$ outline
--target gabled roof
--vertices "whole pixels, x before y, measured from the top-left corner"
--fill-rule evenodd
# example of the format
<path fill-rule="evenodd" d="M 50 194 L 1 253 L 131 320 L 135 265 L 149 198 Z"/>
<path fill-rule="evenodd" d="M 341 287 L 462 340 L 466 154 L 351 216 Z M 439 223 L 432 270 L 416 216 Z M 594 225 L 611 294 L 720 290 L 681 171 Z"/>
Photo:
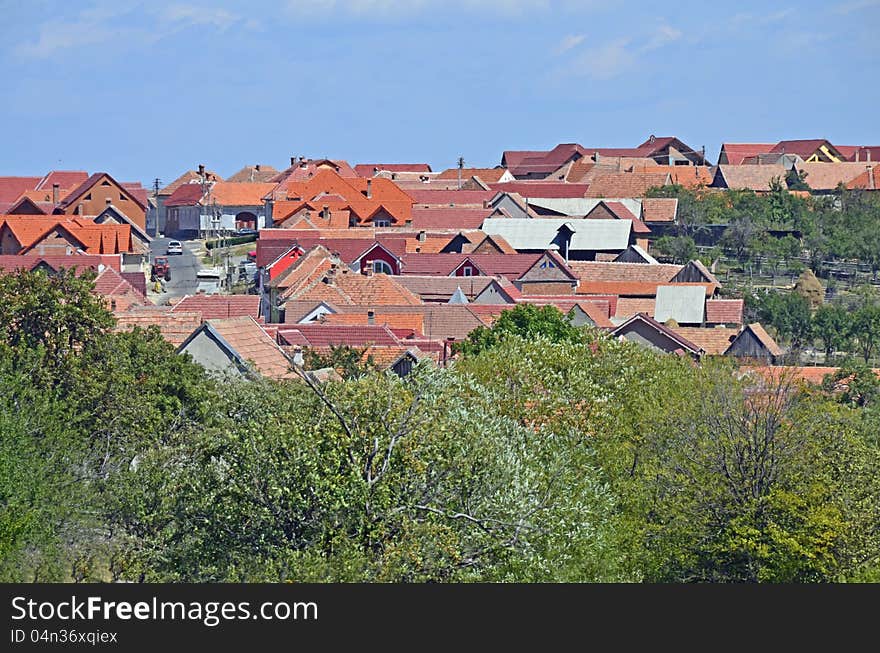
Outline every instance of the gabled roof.
<path fill-rule="evenodd" d="M 753 157 L 770 152 L 775 145 L 771 143 L 722 143 L 719 160 L 719 164 L 742 165 L 745 159 Z"/>
<path fill-rule="evenodd" d="M 769 191 L 771 183 L 775 178 L 784 182 L 787 172 L 785 166 L 778 164 L 769 164 L 767 165 L 721 165 L 717 166 L 712 186 L 726 188 L 734 190 L 748 189 L 762 192 Z"/>
<path fill-rule="evenodd" d="M 205 333 L 215 341 L 236 363 L 243 370 L 248 370 L 272 379 L 294 378 L 295 374 L 291 369 L 290 363 L 283 351 L 258 323 L 248 316 L 231 318 L 208 320 L 188 337 L 178 348 L 178 352 L 184 351 L 190 342 L 200 333 Z"/>
<path fill-rule="evenodd" d="M 176 179 L 160 190 L 159 196 L 171 196 L 175 190 L 182 185 L 192 183 L 199 185 L 201 184 L 202 178 L 197 171 L 191 170 L 187 170 Z M 214 171 L 205 171 L 205 181 L 210 182 L 221 181 L 224 179 Z"/>
<path fill-rule="evenodd" d="M 258 320 L 260 316 L 260 297 L 256 295 L 239 295 L 197 294 L 195 295 L 186 295 L 173 306 L 170 312 L 199 312 L 205 320 L 249 316 Z"/>
<path fill-rule="evenodd" d="M 398 282 L 412 292 L 419 296 L 423 301 L 446 302 L 455 293 L 456 289 L 460 289 L 468 299 L 472 300 L 490 285 L 496 282 L 496 278 L 489 276 L 481 276 L 461 277 L 404 275 L 398 278 Z"/>
<path fill-rule="evenodd" d="M 478 207 L 454 207 L 440 206 L 430 207 L 414 206 L 412 212 L 412 228 L 424 230 L 431 229 L 447 229 L 451 230 L 468 229 L 479 229 L 485 219 L 494 213 L 494 209 Z"/>
<path fill-rule="evenodd" d="M 803 140 L 785 140 L 781 141 L 771 148 L 770 152 L 776 153 L 795 154 L 806 160 L 823 146 L 827 148 L 833 153 L 838 152 L 831 143 L 825 139 L 805 139 Z"/>
<path fill-rule="evenodd" d="M 737 339 L 743 336 L 745 333 L 750 332 L 767 350 L 772 356 L 776 357 L 780 356 L 784 353 L 777 343 L 766 331 L 760 323 L 751 323 L 743 328 L 737 337 Z"/>
<path fill-rule="evenodd" d="M 354 166 L 354 170 L 359 177 L 372 177 L 376 174 L 383 171 L 394 172 L 402 172 L 427 173 L 431 172 L 431 166 L 425 163 L 398 163 L 388 164 L 374 163 L 362 163 Z"/>
<path fill-rule="evenodd" d="M 65 191 L 76 187 L 84 182 L 88 179 L 89 175 L 86 171 L 51 171 L 42 178 L 34 188 L 36 190 L 47 190 L 51 193 L 54 185 L 58 184 L 60 190 Z"/>
<path fill-rule="evenodd" d="M 683 353 L 687 353 L 698 356 L 703 353 L 702 348 L 663 324 L 646 315 L 641 313 L 637 313 L 618 326 L 612 331 L 612 335 L 619 337 L 630 329 L 635 323 L 640 322 L 667 338 L 675 344 L 679 346 Z"/>
<path fill-rule="evenodd" d="M 712 328 L 688 327 L 670 327 L 674 332 L 703 349 L 707 355 L 723 355 L 727 350 L 740 331 L 738 328 L 723 328 L 718 327 Z"/>
<path fill-rule="evenodd" d="M 105 267 L 94 280 L 94 293 L 110 298 L 115 297 L 129 295 L 133 297 L 132 303 L 149 304 L 145 296 L 126 279 L 121 273 L 110 267 Z"/>
<path fill-rule="evenodd" d="M 408 254 L 403 258 L 402 275 L 445 276 L 450 275 L 468 261 L 482 276 L 491 276 L 500 275 L 513 279 L 517 279 L 529 269 L 541 258 L 544 254 L 484 254 L 451 253 L 447 254 Z"/>
<path fill-rule="evenodd" d="M 577 183 L 542 181 L 523 181 L 496 183 L 490 184 L 490 188 L 497 192 L 516 193 L 525 198 L 584 198 L 587 194 L 590 185 Z"/>
<path fill-rule="evenodd" d="M 837 146 L 838 151 L 849 161 L 865 162 L 866 163 L 874 162 L 875 163 L 880 162 L 880 146 Z"/>
<path fill-rule="evenodd" d="M 654 317 L 658 322 L 665 322 L 671 319 L 680 324 L 703 324 L 705 315 L 705 301 L 706 295 L 704 290 L 701 286 L 662 285 L 657 288 Z"/>
<path fill-rule="evenodd" d="M 128 188 L 116 181 L 112 176 L 105 172 L 98 172 L 93 174 L 66 195 L 59 203 L 59 208 L 63 209 L 75 204 L 78 199 L 94 187 L 101 179 L 105 178 L 114 185 L 121 191 L 128 195 L 140 208 L 146 211 L 146 204 L 141 197 L 134 193 Z"/>
<path fill-rule="evenodd" d="M 644 198 L 641 200 L 642 212 L 641 219 L 647 223 L 671 223 L 675 221 L 677 214 L 678 202 L 678 198 Z"/>
<path fill-rule="evenodd" d="M 483 207 L 485 203 L 491 200 L 497 193 L 491 190 L 457 190 L 435 189 L 407 189 L 407 194 L 411 197 L 414 204 L 426 206 L 438 206 L 457 207 L 466 206 Z"/>
<path fill-rule="evenodd" d="M 325 301 L 334 305 L 357 305 L 361 306 L 384 305 L 417 305 L 422 303 L 417 296 L 398 283 L 395 278 L 384 274 L 374 274 L 368 277 L 345 269 L 324 272 L 318 280 L 300 291 L 291 293 L 285 293 L 285 297 L 303 300 L 316 300 Z"/>
<path fill-rule="evenodd" d="M 557 240 L 560 229 L 568 229 L 573 233 L 569 247 L 573 250 L 602 251 L 623 251 L 629 244 L 633 221 L 627 220 L 599 220 L 565 217 L 563 218 L 487 218 L 483 224 L 483 231 L 490 234 L 502 236 L 516 251 L 529 250 L 546 250 Z"/>
<path fill-rule="evenodd" d="M 76 269 L 78 274 L 88 270 L 98 271 L 101 266 L 111 267 L 109 259 L 115 259 L 116 267 L 119 267 L 119 256 L 73 255 L 50 255 L 26 254 L 24 255 L 0 255 L 0 271 L 9 272 L 17 270 L 24 270 L 29 271 L 42 266 L 47 267 L 54 271 L 62 269 Z"/>
<path fill-rule="evenodd" d="M 393 346 L 400 345 L 400 341 L 386 325 L 349 325 L 327 324 L 300 324 L 294 326 L 279 328 L 279 336 L 286 340 L 296 331 L 302 336 L 309 347 L 325 347 L 345 345 L 355 347 L 361 347 L 367 345 L 376 345 Z"/>
<path fill-rule="evenodd" d="M 131 230 L 130 225 L 104 224 L 96 224 L 88 219 L 65 215 L 40 216 L 26 215 L 0 215 L 0 231 L 5 227 L 11 232 L 22 247 L 20 254 L 26 254 L 46 237 L 60 229 L 76 242 L 78 248 L 87 254 L 113 254 L 132 251 Z"/>
<path fill-rule="evenodd" d="M 239 183 L 243 182 L 258 183 L 269 182 L 280 172 L 273 167 L 263 164 L 246 166 L 228 178 L 226 181 Z"/>

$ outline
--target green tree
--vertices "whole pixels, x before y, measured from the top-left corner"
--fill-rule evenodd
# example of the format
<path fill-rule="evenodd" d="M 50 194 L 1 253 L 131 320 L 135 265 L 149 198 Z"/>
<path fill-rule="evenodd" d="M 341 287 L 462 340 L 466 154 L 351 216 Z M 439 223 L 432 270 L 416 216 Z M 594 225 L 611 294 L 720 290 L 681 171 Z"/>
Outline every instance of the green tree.
<path fill-rule="evenodd" d="M 847 345 L 849 334 L 849 314 L 843 307 L 826 304 L 819 307 L 812 317 L 812 332 L 814 337 L 820 340 L 824 350 L 827 363 L 831 361 L 834 353 Z"/>
<path fill-rule="evenodd" d="M 541 336 L 553 342 L 585 342 L 586 332 L 572 324 L 569 316 L 564 315 L 557 307 L 549 305 L 539 307 L 531 304 L 519 304 L 512 309 L 503 311 L 491 327 L 478 327 L 469 334 L 466 340 L 455 344 L 455 350 L 466 355 L 473 355 L 496 346 L 510 336 L 516 336 L 527 339 L 531 339 Z"/>
<path fill-rule="evenodd" d="M 695 241 L 689 236 L 662 236 L 655 244 L 657 249 L 661 254 L 672 257 L 675 263 L 685 264 L 697 257 L 697 251 Z"/>
<path fill-rule="evenodd" d="M 850 335 L 855 339 L 860 353 L 866 364 L 874 354 L 880 341 L 880 305 L 866 304 L 861 307 L 852 314 L 850 325 Z"/>

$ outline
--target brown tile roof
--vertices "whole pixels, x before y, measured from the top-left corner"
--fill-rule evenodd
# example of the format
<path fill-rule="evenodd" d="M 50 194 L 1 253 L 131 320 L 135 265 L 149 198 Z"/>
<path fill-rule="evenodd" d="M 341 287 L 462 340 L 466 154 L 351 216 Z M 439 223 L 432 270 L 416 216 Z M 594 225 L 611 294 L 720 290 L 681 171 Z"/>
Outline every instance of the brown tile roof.
<path fill-rule="evenodd" d="M 134 304 L 146 305 L 150 304 L 146 297 L 135 288 L 132 284 L 113 268 L 108 267 L 99 273 L 94 282 L 94 293 L 106 297 L 117 310 L 124 310 Z"/>
<path fill-rule="evenodd" d="M 422 303 L 417 296 L 398 283 L 395 278 L 384 274 L 362 275 L 343 268 L 332 274 L 324 273 L 319 281 L 311 285 L 302 292 L 286 295 L 299 300 L 309 300 L 326 301 L 333 304 L 367 306 L 382 305 L 417 305 Z M 326 283 L 321 280 L 327 279 Z"/>
<path fill-rule="evenodd" d="M 255 182 L 259 183 L 268 182 L 280 172 L 271 166 L 262 164 L 255 166 L 246 166 L 225 180 L 228 182 Z"/>
<path fill-rule="evenodd" d="M 525 198 L 582 198 L 588 195 L 589 186 L 585 184 L 552 181 L 534 180 L 536 181 L 524 181 L 508 182 L 491 184 L 492 190 L 497 192 L 516 193 Z"/>
<path fill-rule="evenodd" d="M 186 338 L 203 323 L 201 313 L 196 312 L 188 313 L 177 312 L 173 313 L 166 307 L 140 306 L 131 306 L 127 311 L 115 313 L 117 323 L 113 330 L 118 332 L 129 331 L 137 327 L 144 329 L 154 325 L 158 327 L 163 338 L 176 347 L 183 343 Z"/>
<path fill-rule="evenodd" d="M 669 281 L 682 269 L 682 265 L 668 264 L 656 264 L 628 263 L 581 261 L 569 261 L 568 266 L 581 281 L 598 282 L 596 281 L 665 283 Z"/>
<path fill-rule="evenodd" d="M 385 325 L 356 325 L 324 323 L 280 327 L 279 332 L 285 340 L 295 331 L 302 335 L 309 347 L 351 346 L 380 345 L 393 346 L 401 344 L 399 340 Z"/>
<path fill-rule="evenodd" d="M 196 185 L 200 185 L 201 179 L 197 171 L 189 170 L 182 174 L 176 179 L 159 191 L 159 196 L 169 196 L 173 194 L 175 190 L 182 185 L 192 183 Z M 224 179 L 214 171 L 205 171 L 206 181 L 221 181 Z"/>
<path fill-rule="evenodd" d="M 635 298 L 627 297 L 619 297 L 616 303 L 615 313 L 615 317 L 620 318 L 628 318 L 638 313 L 643 313 L 649 316 L 653 317 L 655 312 L 655 297 L 639 297 Z"/>
<path fill-rule="evenodd" d="M 744 300 L 740 299 L 707 299 L 705 307 L 706 311 L 706 323 L 714 323 L 741 324 L 743 315 Z"/>
<path fill-rule="evenodd" d="M 861 189 L 880 190 L 880 165 L 874 165 L 872 168 L 868 169 L 847 183 L 847 188 L 852 189 Z"/>
<path fill-rule="evenodd" d="M 521 298 L 517 303 L 525 303 L 542 306 L 547 305 L 555 306 L 562 312 L 566 314 L 576 306 L 586 313 L 597 328 L 610 328 L 614 326 L 608 317 L 608 302 L 594 302 L 577 296 L 569 297 L 535 296 Z M 513 308 L 511 305 L 506 308 Z"/>
<path fill-rule="evenodd" d="M 322 323 L 336 325 L 357 325 L 366 326 L 371 324 L 396 329 L 408 329 L 420 334 L 424 332 L 424 313 L 401 310 L 394 306 L 378 306 L 371 309 L 361 306 L 343 306 L 338 308 L 336 313 L 327 315 L 322 318 Z M 370 309 L 373 312 L 372 321 L 369 313 Z"/>
<path fill-rule="evenodd" d="M 450 337 L 459 340 L 463 339 L 475 328 L 484 324 L 471 310 L 471 305 L 424 304 L 419 306 L 396 306 L 378 307 L 374 309 L 374 318 L 378 323 L 384 313 L 390 316 L 402 316 L 408 314 L 421 316 L 423 327 L 421 331 L 428 340 L 444 340 Z M 359 311 L 353 307 L 340 307 L 338 315 L 355 312 L 365 316 L 366 310 Z M 413 328 L 401 318 L 401 322 L 395 324 L 389 318 L 388 323 L 389 328 Z M 335 316 L 327 316 L 327 321 L 339 319 Z"/>
<path fill-rule="evenodd" d="M 518 278 L 533 266 L 543 254 L 470 254 L 464 253 L 454 254 L 408 254 L 404 257 L 402 274 L 407 275 L 436 276 L 448 276 L 467 259 L 484 275 L 492 276 L 499 275 L 507 277 L 512 280 Z"/>
<path fill-rule="evenodd" d="M 397 278 L 398 282 L 409 290 L 417 295 L 424 301 L 445 302 L 460 288 L 468 300 L 472 300 L 496 279 L 492 277 L 481 276 L 461 277 L 404 275 Z"/>
<path fill-rule="evenodd" d="M 824 380 L 825 376 L 836 374 L 840 368 L 834 367 L 817 366 L 813 367 L 797 366 L 740 366 L 740 371 L 746 374 L 757 375 L 769 380 L 788 379 L 814 385 L 820 385 Z M 880 369 L 874 368 L 873 372 L 880 378 Z"/>
<path fill-rule="evenodd" d="M 217 182 L 210 187 L 208 198 L 209 203 L 215 202 L 221 206 L 263 206 L 263 197 L 276 186 L 271 183 L 251 183 Z"/>
<path fill-rule="evenodd" d="M 671 329 L 704 350 L 707 355 L 723 355 L 739 332 L 739 328 L 725 328 L 721 327 L 711 328 L 685 327 L 671 327 Z"/>
<path fill-rule="evenodd" d="M 839 184 L 847 184 L 866 172 L 865 163 L 846 162 L 834 163 L 812 163 L 802 163 L 797 166 L 799 170 L 808 173 L 805 180 L 812 190 L 835 190 Z"/>
<path fill-rule="evenodd" d="M 255 295 L 239 295 L 198 294 L 185 296 L 172 307 L 172 312 L 200 312 L 204 320 L 213 319 L 250 316 L 256 320 L 260 318 L 259 308 L 260 304 L 260 297 Z"/>
<path fill-rule="evenodd" d="M 593 179 L 586 193 L 586 197 L 603 198 L 643 198 L 649 188 L 667 185 L 671 179 L 668 172 L 624 172 L 606 174 Z"/>
<path fill-rule="evenodd" d="M 395 163 L 391 164 L 371 163 L 362 163 L 354 166 L 354 170 L 359 177 L 373 177 L 376 172 L 386 171 L 391 172 L 403 172 L 426 173 L 431 172 L 431 166 L 425 163 Z"/>
<path fill-rule="evenodd" d="M 691 189 L 708 186 L 711 184 L 714 178 L 714 168 L 707 166 L 679 165 L 667 165 L 663 166 L 655 164 L 651 166 L 637 165 L 633 168 L 633 172 L 668 172 L 671 177 L 671 183 Z"/>
<path fill-rule="evenodd" d="M 336 259 L 322 246 L 316 246 L 308 251 L 279 276 L 272 281 L 272 285 L 282 290 L 281 297 L 297 299 L 303 293 L 318 283 L 332 269 L 334 265 L 338 266 L 342 263 Z"/>
<path fill-rule="evenodd" d="M 47 175 L 43 177 L 35 187 L 36 190 L 46 190 L 51 194 L 54 184 L 58 184 L 61 192 L 74 188 L 83 183 L 90 175 L 85 171 L 50 171 Z"/>
<path fill-rule="evenodd" d="M 670 223 L 675 221 L 678 205 L 678 198 L 644 198 L 642 201 L 642 214 L 641 219 L 645 222 L 657 223 L 656 222 Z"/>
<path fill-rule="evenodd" d="M 708 296 L 712 295 L 716 289 L 716 285 L 709 283 L 678 283 L 672 284 L 668 282 L 610 281 L 581 281 L 577 288 L 577 294 L 594 295 L 617 295 L 623 297 L 656 297 L 657 287 L 661 285 L 674 285 L 679 286 L 698 285 L 704 287 Z"/>
<path fill-rule="evenodd" d="M 479 177 L 484 183 L 496 183 L 508 172 L 506 168 L 500 167 L 494 168 L 465 168 L 461 170 L 461 177 L 463 181 L 475 176 Z M 439 173 L 436 178 L 447 180 L 458 180 L 459 168 L 450 168 Z"/>
<path fill-rule="evenodd" d="M 781 164 L 769 164 L 767 165 L 721 165 L 717 167 L 716 176 L 716 182 L 720 181 L 718 177 L 722 177 L 728 189 L 748 189 L 756 191 L 769 191 L 773 179 L 785 180 L 787 169 Z"/>
<path fill-rule="evenodd" d="M 261 326 L 249 316 L 207 320 L 204 325 L 218 334 L 240 359 L 250 365 L 263 376 L 277 380 L 295 377 L 295 373 L 290 369 L 291 365 L 283 351 Z"/>

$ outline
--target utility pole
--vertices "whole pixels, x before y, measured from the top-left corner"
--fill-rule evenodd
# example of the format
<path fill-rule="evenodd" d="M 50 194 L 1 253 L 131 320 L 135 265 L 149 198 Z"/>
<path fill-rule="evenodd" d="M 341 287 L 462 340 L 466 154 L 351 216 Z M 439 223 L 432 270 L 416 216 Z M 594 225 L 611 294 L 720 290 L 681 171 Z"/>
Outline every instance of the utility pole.
<path fill-rule="evenodd" d="M 464 165 L 464 161 L 463 157 L 459 157 L 458 162 L 458 189 L 461 190 L 462 188 L 462 174 Z"/>
<path fill-rule="evenodd" d="M 160 179 L 155 177 L 153 184 L 154 195 L 154 199 L 156 207 L 156 211 L 154 231 L 154 237 L 158 238 L 159 234 L 159 213 L 160 215 L 159 199 Z"/>

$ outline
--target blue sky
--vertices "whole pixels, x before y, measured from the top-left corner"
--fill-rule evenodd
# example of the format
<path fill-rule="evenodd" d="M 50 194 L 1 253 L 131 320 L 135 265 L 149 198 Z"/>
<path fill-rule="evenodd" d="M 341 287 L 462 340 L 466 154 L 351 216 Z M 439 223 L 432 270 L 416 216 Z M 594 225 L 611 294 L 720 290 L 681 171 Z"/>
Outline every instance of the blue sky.
<path fill-rule="evenodd" d="M 880 99 L 880 0 L 701 2 L 526 0 L 181 0 L 176 2 L 0 0 L 0 78 L 5 98 L 0 107 L 3 141 L 0 174 L 39 175 L 50 169 L 106 170 L 121 180 L 169 180 L 202 162 L 225 177 L 247 164 L 266 163 L 282 169 L 292 155 L 341 158 L 351 162 L 429 162 L 436 170 L 453 166 L 460 155 L 472 166 L 497 165 L 503 149 L 545 149 L 564 141 L 599 147 L 634 147 L 651 134 L 677 136 L 715 159 L 721 143 L 824 137 L 841 144 L 880 144 L 877 115 Z"/>

